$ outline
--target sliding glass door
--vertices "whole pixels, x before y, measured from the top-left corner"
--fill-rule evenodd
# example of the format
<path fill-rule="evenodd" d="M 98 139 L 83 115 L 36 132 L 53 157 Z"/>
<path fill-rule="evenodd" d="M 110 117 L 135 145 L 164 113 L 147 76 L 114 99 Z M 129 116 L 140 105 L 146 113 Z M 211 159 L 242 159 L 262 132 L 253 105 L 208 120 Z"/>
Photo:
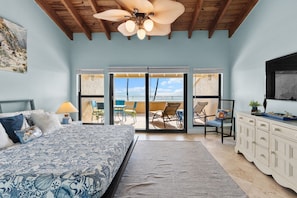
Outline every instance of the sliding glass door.
<path fill-rule="evenodd" d="M 138 130 L 145 130 L 146 126 L 145 121 L 145 114 L 146 110 L 145 101 L 145 92 L 146 88 L 145 83 L 145 73 L 115 73 L 110 76 L 111 85 L 109 89 L 113 92 L 111 95 L 113 100 L 111 100 L 111 109 L 110 107 L 112 113 L 111 120 L 112 123 L 118 125 L 132 125 Z"/>
<path fill-rule="evenodd" d="M 150 73 L 149 76 L 149 130 L 157 131 L 162 130 L 183 130 L 185 125 L 185 111 L 184 107 L 185 101 L 185 78 L 184 74 L 180 73 Z"/>
<path fill-rule="evenodd" d="M 148 73 L 150 72 L 142 73 L 115 73 L 110 73 L 110 96 L 111 100 L 110 111 L 110 116 L 111 124 L 126 125 L 133 125 L 137 131 L 185 131 L 186 109 L 184 108 L 186 99 L 185 89 L 186 75 L 182 73 Z M 177 103 L 177 106 L 173 108 L 169 107 L 172 103 Z"/>

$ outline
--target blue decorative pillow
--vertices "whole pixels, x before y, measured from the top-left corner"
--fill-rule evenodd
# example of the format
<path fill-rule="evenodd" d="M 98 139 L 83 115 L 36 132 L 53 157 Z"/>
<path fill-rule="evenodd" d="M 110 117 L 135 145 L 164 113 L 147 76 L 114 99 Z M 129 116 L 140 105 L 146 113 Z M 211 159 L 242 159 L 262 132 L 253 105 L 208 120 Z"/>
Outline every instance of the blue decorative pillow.
<path fill-rule="evenodd" d="M 15 116 L 9 117 L 0 118 L 0 121 L 3 126 L 4 127 L 7 134 L 11 140 L 15 143 L 20 142 L 19 139 L 14 132 L 14 131 L 19 130 L 22 128 L 24 118 L 22 114 L 20 114 Z"/>
<path fill-rule="evenodd" d="M 41 136 L 42 136 L 42 132 L 41 129 L 35 126 L 32 126 L 23 130 L 19 130 L 15 131 L 15 133 L 19 139 L 22 144 L 26 143 Z"/>

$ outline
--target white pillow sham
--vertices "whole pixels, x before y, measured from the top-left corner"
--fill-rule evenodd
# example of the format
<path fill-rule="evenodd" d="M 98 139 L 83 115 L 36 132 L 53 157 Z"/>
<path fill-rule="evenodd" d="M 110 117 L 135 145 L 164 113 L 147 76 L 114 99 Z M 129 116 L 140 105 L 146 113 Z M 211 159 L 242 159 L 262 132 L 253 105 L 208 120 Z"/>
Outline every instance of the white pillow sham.
<path fill-rule="evenodd" d="M 8 147 L 13 145 L 14 144 L 10 138 L 8 136 L 2 124 L 0 122 L 0 149 Z"/>
<path fill-rule="evenodd" d="M 57 115 L 53 113 L 45 112 L 33 112 L 31 115 L 32 118 L 35 125 L 41 129 L 43 133 L 49 133 L 58 129 L 62 127 L 62 126 Z"/>

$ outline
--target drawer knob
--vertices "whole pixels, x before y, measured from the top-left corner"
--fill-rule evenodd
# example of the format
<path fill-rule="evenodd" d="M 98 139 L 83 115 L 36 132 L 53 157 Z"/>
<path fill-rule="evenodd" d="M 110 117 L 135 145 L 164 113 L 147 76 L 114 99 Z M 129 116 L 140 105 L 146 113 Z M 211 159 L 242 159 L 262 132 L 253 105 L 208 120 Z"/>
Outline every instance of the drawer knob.
<path fill-rule="evenodd" d="M 274 131 L 279 132 L 281 132 L 281 129 L 279 128 L 274 128 Z"/>
<path fill-rule="evenodd" d="M 265 158 L 267 157 L 263 154 L 259 155 L 264 158 Z"/>
<path fill-rule="evenodd" d="M 260 140 L 266 140 L 266 138 L 265 137 L 261 137 Z"/>

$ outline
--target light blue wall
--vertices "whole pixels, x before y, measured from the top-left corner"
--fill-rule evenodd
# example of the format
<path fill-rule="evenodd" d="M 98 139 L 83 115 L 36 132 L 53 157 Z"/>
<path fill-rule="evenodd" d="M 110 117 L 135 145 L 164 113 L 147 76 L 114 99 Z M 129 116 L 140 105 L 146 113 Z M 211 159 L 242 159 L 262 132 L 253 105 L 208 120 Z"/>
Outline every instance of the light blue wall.
<path fill-rule="evenodd" d="M 174 66 L 189 66 L 191 72 L 194 67 L 203 67 L 224 68 L 224 97 L 231 97 L 236 99 L 236 110 L 249 111 L 248 102 L 252 99 L 263 101 L 265 90 L 265 61 L 297 51 L 297 25 L 296 21 L 297 15 L 295 11 L 297 0 L 261 0 L 256 7 L 233 36 L 230 40 L 225 31 L 216 31 L 212 39 L 208 39 L 206 31 L 195 31 L 191 39 L 187 39 L 187 32 L 174 32 L 170 40 L 165 37 L 153 37 L 149 40 L 140 41 L 134 37 L 129 41 L 118 33 L 112 33 L 112 40 L 107 40 L 104 34 L 93 34 L 93 40 L 89 41 L 84 34 L 75 34 L 74 41 L 70 41 L 65 35 L 39 7 L 33 0 L 0 0 L 0 16 L 23 26 L 28 30 L 28 72 L 24 74 L 0 71 L 0 99 L 33 98 L 36 102 L 36 106 L 54 112 L 62 101 L 69 99 L 76 103 L 76 69 L 87 68 L 107 68 L 111 66 L 163 66 L 167 67 Z M 290 102 L 268 101 L 268 110 L 279 111 L 286 110 L 297 115 L 296 102 Z M 188 84 L 189 97 L 192 91 L 191 77 L 189 76 Z M 192 103 L 190 97 L 188 103 Z"/>
<path fill-rule="evenodd" d="M 251 109 L 248 105 L 249 101 L 253 99 L 262 103 L 265 93 L 265 61 L 289 54 L 297 51 L 297 11 L 296 13 L 297 4 L 297 0 L 261 0 L 258 4 L 230 41 L 231 49 L 231 63 L 232 67 L 231 71 L 232 75 L 232 87 L 231 89 L 232 95 L 236 100 L 236 109 L 242 111 L 248 111 Z M 270 100 L 268 102 L 267 111 L 282 112 L 287 111 L 296 115 L 297 115 L 297 102 L 287 101 L 289 102 Z"/>
<path fill-rule="evenodd" d="M 33 0 L 0 0 L 0 16 L 4 18 L 20 25 L 27 29 L 27 60 L 28 72 L 24 74 L 4 71 L 0 71 L 0 100 L 13 99 L 22 99 L 31 98 L 35 100 L 36 106 L 38 108 L 42 108 L 48 111 L 56 111 L 60 104 L 65 100 L 69 99 L 70 91 L 69 46 L 70 41 L 64 34 L 45 14 Z"/>
<path fill-rule="evenodd" d="M 107 68 L 111 66 L 138 66 L 160 66 L 164 67 L 177 66 L 186 66 L 190 67 L 190 74 L 193 68 L 224 68 L 224 97 L 229 97 L 230 78 L 229 73 L 229 39 L 226 31 L 217 31 L 211 39 L 208 39 L 208 34 L 204 31 L 194 32 L 191 39 L 187 39 L 187 32 L 174 32 L 170 40 L 166 37 L 152 37 L 151 40 L 140 40 L 136 37 L 133 37 L 129 40 L 118 33 L 112 33 L 112 40 L 108 40 L 103 33 L 93 34 L 93 40 L 90 42 L 84 34 L 76 34 L 73 42 L 71 42 L 71 68 L 73 72 L 72 77 L 72 84 L 75 85 L 75 70 L 83 68 Z M 189 75 L 187 91 L 189 92 L 188 103 L 190 107 L 192 104 L 192 76 Z M 76 101 L 76 87 L 72 86 L 72 101 Z M 106 90 L 105 95 L 108 96 L 108 86 L 107 82 L 105 86 Z M 108 97 L 105 97 L 105 104 L 109 104 Z M 189 120 L 189 128 L 192 124 L 190 118 Z M 189 107 L 189 115 L 191 115 L 191 108 Z"/>

